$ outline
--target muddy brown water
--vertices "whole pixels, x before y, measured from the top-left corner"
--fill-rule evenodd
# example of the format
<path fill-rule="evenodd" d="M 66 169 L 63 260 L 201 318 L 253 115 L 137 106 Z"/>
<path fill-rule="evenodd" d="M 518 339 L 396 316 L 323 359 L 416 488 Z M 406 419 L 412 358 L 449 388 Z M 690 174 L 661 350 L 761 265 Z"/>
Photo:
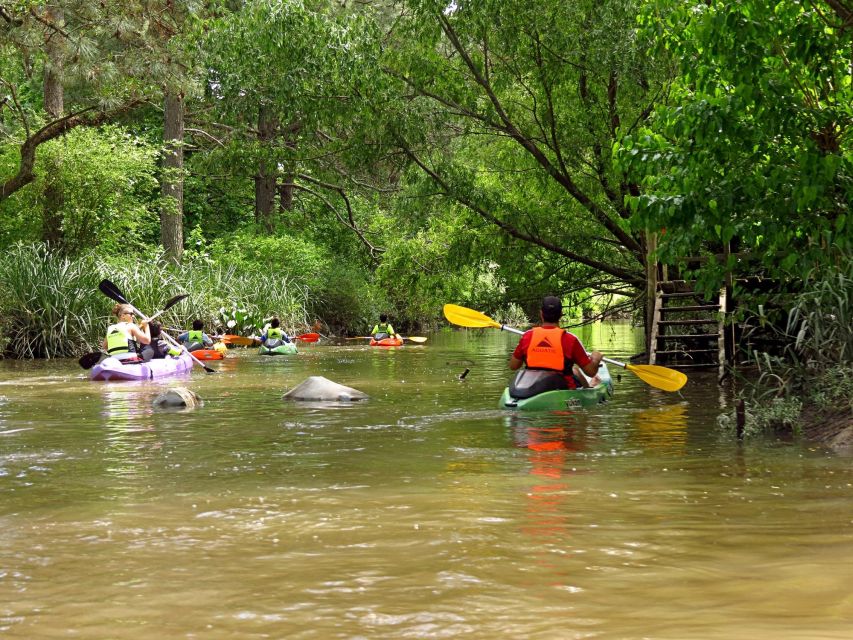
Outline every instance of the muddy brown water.
<path fill-rule="evenodd" d="M 710 374 L 693 374 L 681 394 L 665 394 L 623 372 L 612 401 L 594 409 L 523 416 L 496 409 L 515 336 L 495 332 L 444 331 L 423 345 L 384 350 L 354 343 L 304 346 L 297 357 L 268 358 L 243 349 L 212 365 L 220 371 L 146 383 L 92 383 L 73 361 L 0 363 L 0 637 L 141 639 L 514 638 L 808 639 L 853 637 L 853 472 L 849 460 L 804 443 L 767 440 L 740 445 L 716 426 L 731 400 Z M 310 375 L 322 375 L 370 394 L 368 403 L 342 407 L 284 403 L 280 395 Z M 582 331 L 583 342 L 621 360 L 640 350 L 641 337 L 627 326 L 610 324 Z M 163 389 L 182 384 L 202 395 L 206 406 L 192 413 L 157 412 L 150 403 Z"/>

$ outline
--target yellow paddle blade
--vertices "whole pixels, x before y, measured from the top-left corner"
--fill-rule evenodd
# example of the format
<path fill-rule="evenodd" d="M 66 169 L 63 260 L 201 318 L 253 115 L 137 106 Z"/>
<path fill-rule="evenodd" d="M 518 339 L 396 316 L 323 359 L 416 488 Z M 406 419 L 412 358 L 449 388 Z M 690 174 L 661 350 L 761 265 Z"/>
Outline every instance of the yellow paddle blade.
<path fill-rule="evenodd" d="M 443 311 L 445 316 L 449 322 L 465 327 L 478 328 L 501 328 L 500 324 L 482 313 L 468 308 L 452 304 L 444 304 Z"/>
<path fill-rule="evenodd" d="M 654 387 L 671 392 L 677 391 L 682 388 L 687 381 L 687 377 L 684 373 L 665 367 L 657 365 L 639 365 L 627 364 L 625 367 L 644 381 Z"/>
<path fill-rule="evenodd" d="M 403 340 L 412 341 L 410 342 L 417 343 L 424 343 L 426 342 L 428 338 L 427 337 L 415 336 L 411 336 L 409 337 L 402 337 Z"/>

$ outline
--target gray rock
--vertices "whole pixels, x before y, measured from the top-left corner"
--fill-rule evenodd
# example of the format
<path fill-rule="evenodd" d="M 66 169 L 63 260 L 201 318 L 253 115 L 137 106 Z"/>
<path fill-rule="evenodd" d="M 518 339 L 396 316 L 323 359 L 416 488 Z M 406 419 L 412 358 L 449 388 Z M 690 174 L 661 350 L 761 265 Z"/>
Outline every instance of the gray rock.
<path fill-rule="evenodd" d="M 175 387 L 169 389 L 157 397 L 153 402 L 153 407 L 161 409 L 191 409 L 203 406 L 203 400 L 194 392 L 184 387 Z"/>
<path fill-rule="evenodd" d="M 343 402 L 352 402 L 368 399 L 366 394 L 353 388 L 336 383 L 322 376 L 312 376 L 283 395 L 283 399 L 287 400 L 310 401 Z"/>

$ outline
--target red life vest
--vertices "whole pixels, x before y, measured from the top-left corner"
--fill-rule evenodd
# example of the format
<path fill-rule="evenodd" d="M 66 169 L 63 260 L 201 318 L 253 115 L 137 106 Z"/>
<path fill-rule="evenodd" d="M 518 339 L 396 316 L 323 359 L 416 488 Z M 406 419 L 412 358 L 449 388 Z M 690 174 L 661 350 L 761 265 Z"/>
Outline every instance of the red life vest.
<path fill-rule="evenodd" d="M 563 329 L 558 327 L 550 328 L 537 327 L 532 330 L 531 340 L 526 353 L 526 363 L 529 368 L 554 370 L 562 372 L 565 367 L 565 358 L 562 346 Z"/>

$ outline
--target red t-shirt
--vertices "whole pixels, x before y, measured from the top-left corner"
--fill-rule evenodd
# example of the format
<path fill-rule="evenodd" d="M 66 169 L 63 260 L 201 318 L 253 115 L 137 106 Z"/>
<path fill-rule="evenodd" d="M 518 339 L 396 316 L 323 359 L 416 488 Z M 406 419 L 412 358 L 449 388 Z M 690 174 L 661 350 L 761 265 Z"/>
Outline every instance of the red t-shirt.
<path fill-rule="evenodd" d="M 591 360 L 585 349 L 579 340 L 572 334 L 568 332 L 564 332 L 561 339 L 561 343 L 564 357 L 567 361 L 566 367 L 563 372 L 571 373 L 571 364 L 576 364 L 583 369 Z M 526 353 L 532 338 L 532 330 L 529 330 L 522 335 L 513 353 L 515 358 L 526 362 Z"/>

